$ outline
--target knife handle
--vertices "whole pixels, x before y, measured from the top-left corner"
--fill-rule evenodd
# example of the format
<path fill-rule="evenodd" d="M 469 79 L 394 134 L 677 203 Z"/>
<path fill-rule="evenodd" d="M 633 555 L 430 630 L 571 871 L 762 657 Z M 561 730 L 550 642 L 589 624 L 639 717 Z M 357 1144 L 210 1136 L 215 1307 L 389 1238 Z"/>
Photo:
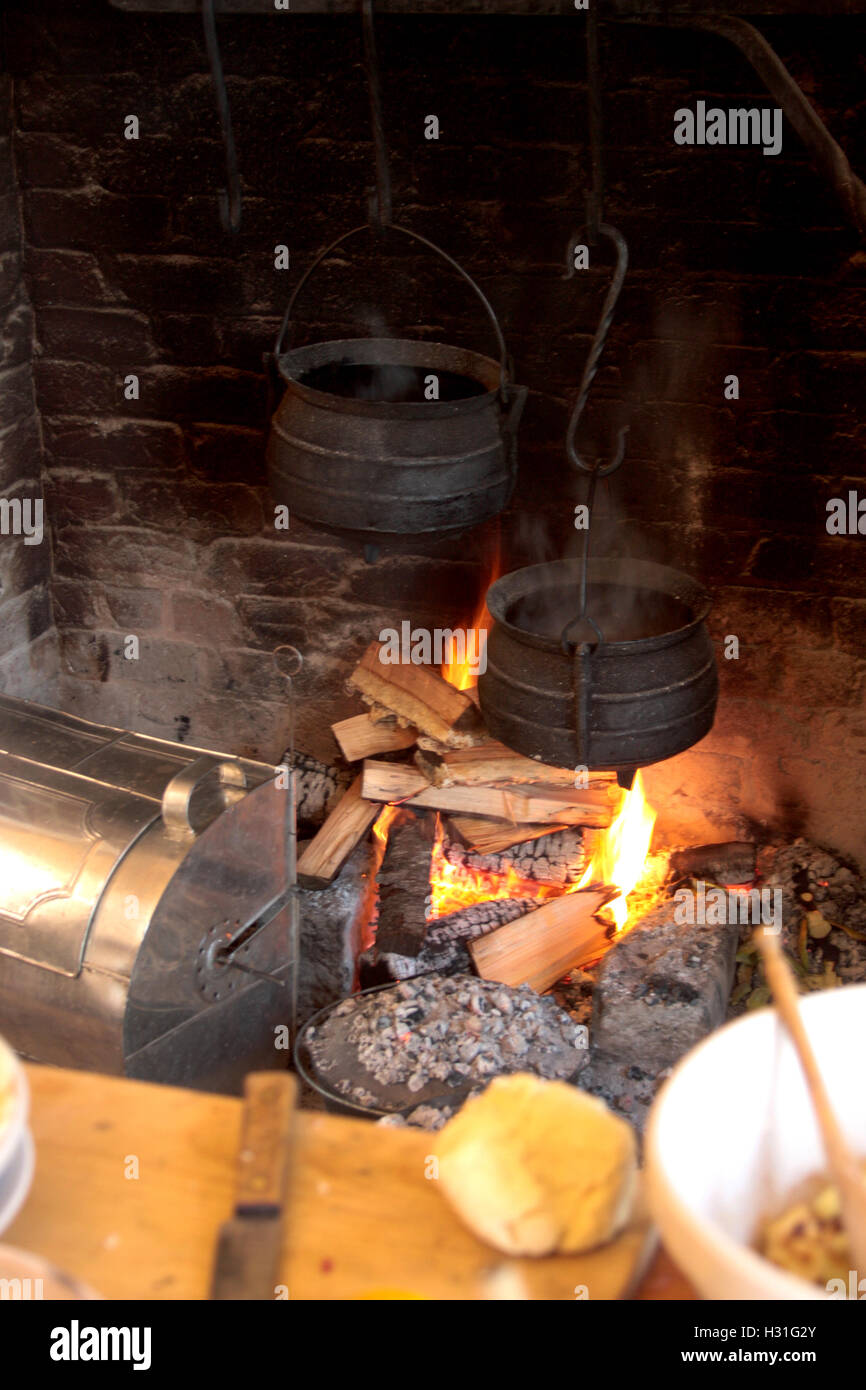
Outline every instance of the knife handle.
<path fill-rule="evenodd" d="M 282 1207 L 286 1192 L 289 1161 L 289 1141 L 297 1089 L 296 1078 L 287 1072 L 268 1071 L 247 1074 L 244 1083 L 244 1103 L 238 1164 L 235 1211 L 239 1215 L 270 1215 Z"/>

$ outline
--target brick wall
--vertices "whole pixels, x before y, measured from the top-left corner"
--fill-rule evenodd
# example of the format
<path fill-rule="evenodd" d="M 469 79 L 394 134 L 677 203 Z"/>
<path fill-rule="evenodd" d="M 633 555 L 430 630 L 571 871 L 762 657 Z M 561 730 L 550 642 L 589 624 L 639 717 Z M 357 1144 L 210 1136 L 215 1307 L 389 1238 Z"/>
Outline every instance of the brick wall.
<path fill-rule="evenodd" d="M 0 497 L 11 506 L 0 511 L 0 690 L 50 703 L 56 698 L 57 634 L 53 624 L 50 593 L 50 539 L 46 526 L 41 542 L 35 526 L 38 518 L 32 504 L 42 498 L 42 451 L 34 397 L 32 360 L 33 316 L 22 274 L 20 209 L 12 142 L 12 84 L 8 74 L 0 72 Z M 26 500 L 31 504 L 29 515 L 20 510 Z M 22 534 L 22 522 L 27 525 L 30 536 Z"/>
<path fill-rule="evenodd" d="M 215 200 L 225 169 L 197 18 L 120 14 L 97 0 L 11 0 L 5 28 L 15 87 L 16 153 L 23 192 L 26 278 L 36 315 L 36 376 L 55 549 L 53 592 L 64 657 L 60 694 L 66 708 L 152 732 L 275 758 L 286 736 L 283 692 L 266 655 L 278 641 L 303 649 L 298 739 L 315 753 L 332 752 L 326 724 L 348 709 L 341 680 L 368 639 L 402 617 L 458 623 L 472 607 L 494 543 L 493 527 L 463 539 L 404 546 L 369 567 L 355 544 L 298 525 L 275 534 L 262 461 L 267 398 L 261 366 L 297 273 L 327 240 L 363 219 L 372 171 L 357 22 L 351 17 L 225 17 L 219 20 L 246 199 L 240 236 L 221 232 Z M 702 96 L 723 105 L 766 101 L 760 83 L 735 50 L 711 35 L 614 25 L 603 36 L 609 218 L 628 236 L 632 266 L 582 436 L 586 451 L 608 452 L 619 423 L 630 422 L 627 462 L 601 495 L 597 552 L 630 551 L 689 569 L 715 589 L 714 637 L 739 636 L 740 661 L 721 661 L 722 697 L 716 729 L 697 749 L 648 775 L 671 833 L 722 835 L 751 819 L 782 821 L 852 853 L 863 853 L 865 538 L 826 535 L 826 499 L 865 484 L 863 412 L 866 255 L 788 126 L 778 159 L 753 150 L 685 149 L 673 145 L 673 110 Z M 582 496 L 562 461 L 565 423 L 608 280 L 604 263 L 563 283 L 564 247 L 581 218 L 588 171 L 581 18 L 390 17 L 379 26 L 397 215 L 461 258 L 500 312 L 519 376 L 531 392 L 521 431 L 521 483 L 501 525 L 507 566 L 549 557 L 573 547 L 572 506 Z M 396 253 L 387 269 L 363 247 L 350 263 L 321 272 L 306 294 L 298 341 L 387 327 L 490 351 L 489 332 L 466 290 L 427 262 Z M 770 21 L 763 27 L 863 175 L 866 171 L 863 19 Z M 122 638 L 134 632 L 142 642 L 139 662 L 124 660 Z M 291 246 L 292 272 L 274 270 L 275 243 Z M 441 120 L 440 141 L 423 140 L 425 114 Z M 741 399 L 725 402 L 723 379 L 738 373 Z M 139 116 L 140 140 L 122 138 L 126 115 Z M 137 373 L 139 400 L 124 399 L 123 376 Z"/>

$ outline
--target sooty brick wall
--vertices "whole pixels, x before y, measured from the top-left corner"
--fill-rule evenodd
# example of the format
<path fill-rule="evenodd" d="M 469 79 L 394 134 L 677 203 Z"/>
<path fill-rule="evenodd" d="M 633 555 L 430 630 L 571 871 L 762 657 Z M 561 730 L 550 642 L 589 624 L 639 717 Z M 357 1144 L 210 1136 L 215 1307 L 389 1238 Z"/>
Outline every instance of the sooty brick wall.
<path fill-rule="evenodd" d="M 368 567 L 356 547 L 299 525 L 275 534 L 262 463 L 267 397 L 261 365 L 298 272 L 326 241 L 364 218 L 372 167 L 357 23 L 350 17 L 225 17 L 219 21 L 246 200 L 239 237 L 221 232 L 215 201 L 225 170 L 197 18 L 120 14 L 99 0 L 14 0 L 5 15 L 25 224 L 27 282 L 36 312 L 36 375 L 55 548 L 54 594 L 63 650 L 62 702 L 71 709 L 146 730 L 275 758 L 285 735 L 283 693 L 265 654 L 279 641 L 304 650 L 298 739 L 319 754 L 332 751 L 326 723 L 348 709 L 341 678 L 378 628 L 406 617 L 452 625 L 470 612 L 495 544 L 495 527 L 458 540 L 405 548 Z M 581 438 L 587 452 L 607 453 L 620 423 L 630 423 L 627 463 L 601 493 L 596 551 L 634 552 L 691 570 L 715 590 L 714 637 L 739 636 L 739 661 L 721 661 L 722 701 L 713 735 L 648 778 L 671 833 L 722 835 L 748 818 L 774 820 L 863 855 L 865 537 L 826 534 L 826 500 L 866 486 L 863 442 L 865 251 L 786 124 L 783 152 L 675 146 L 673 111 L 702 97 L 723 106 L 767 103 L 758 79 L 725 41 L 705 34 L 614 25 L 603 35 L 608 192 L 606 215 L 628 236 L 632 266 Z M 606 260 L 563 281 L 565 245 L 581 219 L 588 174 L 581 16 L 553 18 L 389 17 L 379 28 L 397 216 L 457 254 L 497 306 L 529 401 L 521 430 L 521 481 L 501 528 L 506 565 L 559 555 L 574 545 L 573 506 L 582 494 L 563 466 L 564 426 L 608 280 Z M 309 285 L 297 341 L 385 329 L 491 349 L 488 329 L 467 291 L 430 262 L 362 246 Z M 866 171 L 865 22 L 859 18 L 769 20 L 764 29 L 863 175 Z M 274 270 L 274 245 L 290 246 L 292 270 Z M 122 638 L 139 635 L 141 660 L 124 660 Z M 439 142 L 422 138 L 427 113 L 440 117 Z M 126 115 L 139 117 L 140 139 L 123 139 Z M 124 399 L 126 374 L 140 377 L 140 398 Z M 739 376 L 740 399 L 725 400 L 724 377 Z"/>
<path fill-rule="evenodd" d="M 12 141 L 12 85 L 8 74 L 0 74 L 0 690 L 50 703 L 56 699 L 57 635 L 53 625 L 50 592 L 50 538 L 43 520 L 41 526 L 36 504 L 42 501 L 42 452 L 34 398 L 32 362 L 33 327 L 32 313 L 22 275 L 20 210 Z"/>

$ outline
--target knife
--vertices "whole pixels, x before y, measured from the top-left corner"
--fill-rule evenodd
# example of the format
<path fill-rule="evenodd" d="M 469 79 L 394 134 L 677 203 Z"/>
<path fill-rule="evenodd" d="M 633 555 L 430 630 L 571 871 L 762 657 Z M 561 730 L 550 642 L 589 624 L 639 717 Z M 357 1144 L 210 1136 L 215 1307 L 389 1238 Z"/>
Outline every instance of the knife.
<path fill-rule="evenodd" d="M 210 1294 L 210 1300 L 273 1300 L 280 1277 L 285 1202 L 289 1164 L 289 1151 L 297 1084 L 292 1074 L 272 1071 L 247 1074 L 244 1084 L 244 1100 L 235 1205 L 232 1217 L 220 1227 Z"/>

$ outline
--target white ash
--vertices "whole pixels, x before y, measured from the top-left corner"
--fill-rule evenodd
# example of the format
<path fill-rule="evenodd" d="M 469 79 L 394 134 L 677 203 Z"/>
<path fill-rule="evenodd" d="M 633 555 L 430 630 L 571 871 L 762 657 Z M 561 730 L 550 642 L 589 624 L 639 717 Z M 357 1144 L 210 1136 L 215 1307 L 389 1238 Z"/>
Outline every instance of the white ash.
<path fill-rule="evenodd" d="M 483 1088 L 478 1087 L 450 1105 L 435 1106 L 427 1104 L 418 1105 L 408 1112 L 381 1117 L 376 1123 L 383 1128 L 418 1128 L 430 1131 L 439 1131 L 455 1115 L 464 1102 L 480 1094 Z"/>
<path fill-rule="evenodd" d="M 515 988 L 465 975 L 448 977 L 432 974 L 405 981 L 361 999 L 354 997 L 344 1001 L 306 1038 L 317 1069 L 340 1094 L 368 1108 L 378 1088 L 384 1093 L 372 1101 L 372 1108 L 396 1109 L 405 1107 L 406 1094 L 418 1096 L 419 1104 L 457 1088 L 464 1094 L 498 1075 L 526 1070 L 548 1078 L 570 1079 L 586 1061 L 587 1029 L 574 1023 L 550 998 L 536 994 L 528 985 Z M 354 1084 L 346 1075 L 346 1053 L 354 1060 L 357 1079 L 368 1078 L 367 1084 Z M 344 1073 L 333 1082 L 328 1075 L 337 1069 Z"/>

